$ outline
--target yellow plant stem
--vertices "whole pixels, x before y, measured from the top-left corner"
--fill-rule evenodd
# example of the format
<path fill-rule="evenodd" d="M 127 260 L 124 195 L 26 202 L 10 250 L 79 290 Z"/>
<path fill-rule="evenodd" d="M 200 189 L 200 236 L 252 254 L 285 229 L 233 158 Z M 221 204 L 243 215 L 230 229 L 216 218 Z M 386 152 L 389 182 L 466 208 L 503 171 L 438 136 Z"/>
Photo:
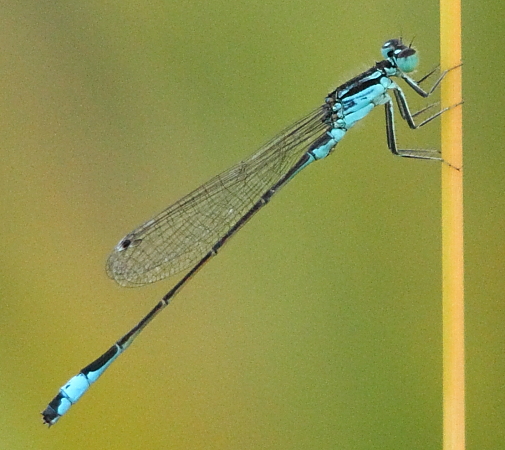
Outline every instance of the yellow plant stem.
<path fill-rule="evenodd" d="M 443 282 L 443 450 L 465 450 L 465 372 L 464 349 L 464 274 L 463 235 L 463 171 L 462 148 L 462 108 L 459 106 L 450 110 L 442 115 L 442 156 L 450 165 L 444 164 L 442 168 L 442 210 Z M 441 69 L 446 70 L 461 63 L 461 9 L 460 0 L 441 0 Z M 459 104 L 462 100 L 461 68 L 449 72 L 442 84 L 442 103 L 443 107 Z"/>

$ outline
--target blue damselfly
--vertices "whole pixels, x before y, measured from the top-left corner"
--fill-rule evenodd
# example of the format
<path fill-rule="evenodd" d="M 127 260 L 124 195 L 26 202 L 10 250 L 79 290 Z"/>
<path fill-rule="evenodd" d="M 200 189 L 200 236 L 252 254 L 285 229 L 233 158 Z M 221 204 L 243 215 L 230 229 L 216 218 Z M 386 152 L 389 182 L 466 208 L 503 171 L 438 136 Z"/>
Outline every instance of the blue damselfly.
<path fill-rule="evenodd" d="M 219 251 L 222 246 L 292 178 L 310 163 L 328 156 L 352 126 L 362 119 L 376 106 L 385 105 L 387 145 L 393 154 L 404 157 L 442 161 L 438 151 L 422 149 L 399 149 L 396 143 L 392 92 L 401 116 L 412 130 L 428 123 L 446 110 L 442 109 L 418 124 L 413 120 L 419 113 L 427 110 L 431 105 L 415 114 L 411 113 L 403 91 L 392 78 L 402 79 L 418 96 L 429 97 L 437 87 L 448 71 L 442 72 L 429 91 L 421 88 L 420 83 L 433 74 L 434 70 L 417 82 L 407 75 L 418 66 L 418 55 L 413 47 L 404 45 L 400 39 L 391 39 L 383 45 L 381 51 L 384 59 L 366 71 L 338 87 L 326 97 L 324 104 L 276 136 L 250 157 L 209 181 L 121 239 L 108 258 L 107 274 L 122 286 L 140 286 L 154 282 L 188 269 L 182 278 L 141 321 L 96 360 L 84 368 L 64 385 L 42 413 L 44 423 L 52 425 L 78 400 L 116 358 L 126 349 L 146 326 L 162 311 L 185 284 Z"/>

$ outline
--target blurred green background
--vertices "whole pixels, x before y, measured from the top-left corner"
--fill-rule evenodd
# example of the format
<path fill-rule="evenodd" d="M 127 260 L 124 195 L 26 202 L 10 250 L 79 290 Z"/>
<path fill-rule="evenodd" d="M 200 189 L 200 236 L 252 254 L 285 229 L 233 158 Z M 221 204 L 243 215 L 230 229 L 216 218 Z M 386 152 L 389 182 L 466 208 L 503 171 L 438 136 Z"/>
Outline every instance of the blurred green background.
<path fill-rule="evenodd" d="M 66 380 L 105 350 L 142 317 L 173 284 L 173 279 L 140 289 L 122 289 L 106 277 L 103 267 L 108 253 L 124 234 L 209 178 L 249 155 L 277 132 L 321 103 L 328 91 L 375 63 L 384 40 L 398 35 L 414 39 L 421 56 L 420 76 L 438 63 L 438 17 L 437 2 L 229 1 L 3 2 L 0 7 L 1 155 L 0 353 L 1 384 L 0 449 L 441 449 L 441 305 L 440 164 L 391 157 L 385 143 L 383 110 L 376 111 L 346 137 L 331 157 L 301 173 L 193 280 L 129 350 L 52 430 L 42 427 L 39 414 Z M 503 1 L 464 3 L 464 76 L 466 243 L 467 417 L 469 450 L 504 448 L 504 238 L 505 188 L 503 88 Z M 416 133 L 398 123 L 400 144 L 413 147 L 439 147 L 438 123 Z"/>

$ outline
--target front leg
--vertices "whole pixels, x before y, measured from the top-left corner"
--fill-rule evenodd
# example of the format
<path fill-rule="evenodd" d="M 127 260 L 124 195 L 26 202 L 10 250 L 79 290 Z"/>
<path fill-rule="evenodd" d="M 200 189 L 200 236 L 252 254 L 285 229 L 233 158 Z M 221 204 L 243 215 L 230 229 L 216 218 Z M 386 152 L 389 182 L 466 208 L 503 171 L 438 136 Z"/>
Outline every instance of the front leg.
<path fill-rule="evenodd" d="M 443 109 L 432 115 L 417 125 L 414 121 L 414 117 L 425 111 L 434 105 L 431 105 L 413 114 L 411 112 L 405 95 L 400 87 L 397 86 L 392 88 L 397 102 L 401 117 L 406 121 L 411 129 L 416 129 L 428 123 L 446 111 L 460 104 L 450 106 Z"/>
<path fill-rule="evenodd" d="M 441 73 L 441 74 L 430 89 L 426 91 L 418 85 L 432 75 L 435 69 L 422 78 L 418 83 L 406 74 L 402 72 L 399 75 L 417 94 L 425 98 L 430 96 L 434 92 L 448 72 L 460 67 L 462 64 L 453 67 Z"/>

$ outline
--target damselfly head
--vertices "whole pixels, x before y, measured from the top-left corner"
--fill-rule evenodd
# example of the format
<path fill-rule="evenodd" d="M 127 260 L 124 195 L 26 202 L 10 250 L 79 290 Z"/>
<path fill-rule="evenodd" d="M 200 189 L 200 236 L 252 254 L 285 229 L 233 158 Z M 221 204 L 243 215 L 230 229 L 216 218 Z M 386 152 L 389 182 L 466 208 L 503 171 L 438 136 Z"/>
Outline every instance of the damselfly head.
<path fill-rule="evenodd" d="M 419 60 L 416 50 L 411 45 L 407 47 L 403 44 L 401 39 L 390 39 L 382 46 L 381 51 L 383 57 L 391 61 L 402 71 L 406 73 L 411 72 L 417 67 Z"/>

